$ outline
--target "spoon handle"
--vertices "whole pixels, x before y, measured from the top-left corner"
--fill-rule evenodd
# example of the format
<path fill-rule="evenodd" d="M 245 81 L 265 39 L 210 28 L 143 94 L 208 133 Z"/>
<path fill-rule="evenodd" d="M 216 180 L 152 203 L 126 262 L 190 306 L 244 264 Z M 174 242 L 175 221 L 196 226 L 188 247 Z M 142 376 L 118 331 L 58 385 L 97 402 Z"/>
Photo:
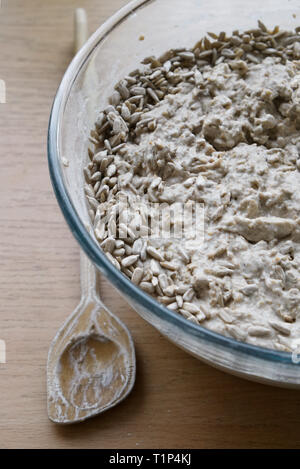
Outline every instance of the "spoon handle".
<path fill-rule="evenodd" d="M 75 11 L 74 22 L 75 26 L 74 31 L 75 31 L 74 46 L 74 53 L 76 54 L 84 44 L 87 40 L 88 36 L 88 25 L 86 11 L 82 8 L 77 8 Z"/>
<path fill-rule="evenodd" d="M 90 298 L 96 299 L 100 301 L 97 285 L 97 273 L 96 269 L 90 260 L 82 250 L 80 252 L 80 269 L 81 291 L 81 295 L 82 299 L 92 299 Z"/>

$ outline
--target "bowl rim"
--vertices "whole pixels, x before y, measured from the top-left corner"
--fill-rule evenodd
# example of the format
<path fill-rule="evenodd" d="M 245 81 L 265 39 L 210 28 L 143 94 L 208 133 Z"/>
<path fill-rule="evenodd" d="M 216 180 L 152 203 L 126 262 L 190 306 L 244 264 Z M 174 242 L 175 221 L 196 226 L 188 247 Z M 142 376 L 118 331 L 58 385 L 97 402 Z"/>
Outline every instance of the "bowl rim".
<path fill-rule="evenodd" d="M 49 120 L 47 146 L 49 170 L 53 188 L 59 205 L 66 221 L 80 246 L 98 269 L 104 271 L 110 282 L 127 297 L 134 298 L 134 302 L 146 309 L 163 321 L 182 330 L 187 334 L 194 337 L 228 349 L 235 353 L 238 352 L 274 363 L 283 363 L 293 366 L 297 366 L 291 359 L 291 353 L 274 350 L 237 341 L 233 338 L 227 337 L 201 326 L 192 323 L 177 313 L 171 311 L 137 287 L 108 260 L 104 253 L 90 235 L 77 213 L 64 183 L 59 152 L 59 140 L 63 114 L 67 103 L 69 94 L 75 81 L 81 70 L 95 49 L 111 31 L 138 9 L 159 0 L 132 0 L 108 19 L 100 26 L 76 55 L 68 67 L 54 98 Z"/>

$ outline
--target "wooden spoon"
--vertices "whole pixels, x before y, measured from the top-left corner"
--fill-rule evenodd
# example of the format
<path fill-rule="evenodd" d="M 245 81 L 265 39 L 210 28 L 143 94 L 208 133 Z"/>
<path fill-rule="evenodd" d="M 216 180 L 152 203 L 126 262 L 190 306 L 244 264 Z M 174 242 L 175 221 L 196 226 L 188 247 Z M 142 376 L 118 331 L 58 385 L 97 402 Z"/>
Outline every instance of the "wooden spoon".
<path fill-rule="evenodd" d="M 101 413 L 118 404 L 130 393 L 135 381 L 135 356 L 134 345 L 130 334 L 126 326 L 105 307 L 99 298 L 97 284 L 97 273 L 94 267 L 85 254 L 81 253 L 81 278 L 82 298 L 80 304 L 58 332 L 53 341 L 49 350 L 47 372 L 48 396 L 48 413 L 50 420 L 56 423 L 65 424 L 80 422 Z"/>
<path fill-rule="evenodd" d="M 83 421 L 105 411 L 121 402 L 130 392 L 134 384 L 136 367 L 134 345 L 130 334 L 125 325 L 104 306 L 100 299 L 97 283 L 97 272 L 85 254 L 81 251 L 81 282 L 82 296 L 80 304 L 58 332 L 53 341 L 49 350 L 47 371 L 48 407 L 49 419 L 56 423 L 67 424 Z M 75 14 L 75 34 L 74 47 L 76 53 L 87 39 L 87 17 L 84 9 L 76 9 Z"/>

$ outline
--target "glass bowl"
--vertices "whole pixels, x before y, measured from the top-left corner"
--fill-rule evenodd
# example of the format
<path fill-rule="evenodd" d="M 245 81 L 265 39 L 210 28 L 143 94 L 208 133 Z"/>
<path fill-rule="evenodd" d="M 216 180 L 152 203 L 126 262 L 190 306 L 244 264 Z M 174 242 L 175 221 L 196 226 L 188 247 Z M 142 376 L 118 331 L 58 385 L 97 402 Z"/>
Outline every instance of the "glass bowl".
<path fill-rule="evenodd" d="M 98 269 L 120 292 L 141 316 L 175 344 L 205 362 L 225 371 L 253 380 L 286 387 L 300 387 L 300 367 L 290 353 L 280 352 L 250 345 L 225 337 L 194 324 L 168 309 L 146 294 L 132 283 L 110 263 L 94 238 L 83 191 L 83 171 L 87 158 L 88 138 L 99 111 L 107 105 L 107 99 L 111 94 L 116 82 L 138 67 L 141 60 L 150 55 L 160 55 L 168 49 L 185 46 L 191 47 L 208 31 L 231 33 L 235 29 L 244 30 L 257 26 L 258 18 L 271 27 L 278 25 L 284 28 L 292 29 L 296 27 L 299 14 L 299 2 L 295 0 L 284 2 L 280 0 L 253 0 L 246 2 L 239 0 L 135 0 L 123 8 L 98 29 L 76 56 L 67 70 L 55 98 L 49 123 L 48 146 L 49 168 L 54 189 L 61 209 L 72 232 L 82 248 Z M 146 38 L 139 41 L 141 34 Z"/>

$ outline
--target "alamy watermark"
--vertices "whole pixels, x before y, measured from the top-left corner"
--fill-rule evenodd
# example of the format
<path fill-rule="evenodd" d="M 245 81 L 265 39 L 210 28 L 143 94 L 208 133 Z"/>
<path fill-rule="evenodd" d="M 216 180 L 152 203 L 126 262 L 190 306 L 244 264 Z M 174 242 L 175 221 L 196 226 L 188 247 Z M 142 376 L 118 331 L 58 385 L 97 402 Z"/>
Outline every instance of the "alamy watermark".
<path fill-rule="evenodd" d="M 121 239 L 132 238 L 138 238 L 160 240 L 177 240 L 183 242 L 186 247 L 196 244 L 198 248 L 204 243 L 204 204 L 193 201 L 168 203 L 145 202 L 143 199 L 135 199 L 132 203 L 126 194 L 119 194 L 118 199 L 116 204 L 108 210 L 108 215 L 99 213 L 98 221 L 96 229 L 96 236 L 103 239 L 107 236 Z"/>

